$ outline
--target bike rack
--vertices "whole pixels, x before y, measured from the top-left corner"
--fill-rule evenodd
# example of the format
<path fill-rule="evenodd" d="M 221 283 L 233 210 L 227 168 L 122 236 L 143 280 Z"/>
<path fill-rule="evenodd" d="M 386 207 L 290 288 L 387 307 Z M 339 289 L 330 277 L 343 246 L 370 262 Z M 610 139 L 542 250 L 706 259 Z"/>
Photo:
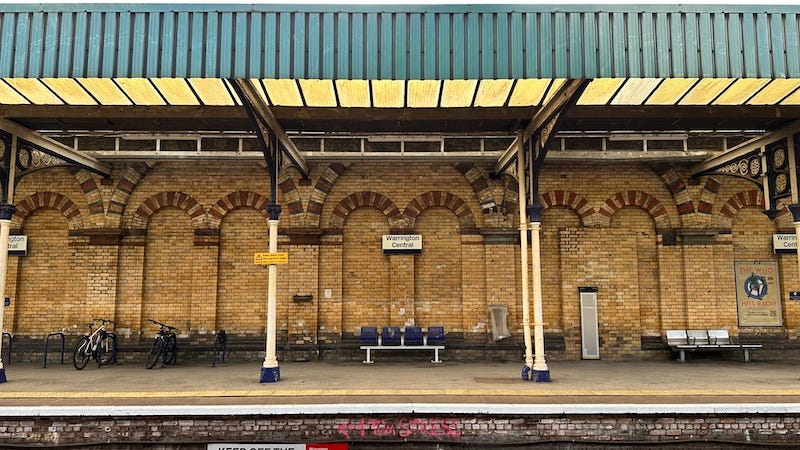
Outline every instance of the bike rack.
<path fill-rule="evenodd" d="M 60 338 L 60 342 L 61 346 L 60 350 L 61 358 L 61 364 L 64 364 L 65 344 L 65 337 L 64 333 L 60 332 L 55 332 L 47 335 L 45 339 L 44 346 L 44 361 L 43 368 L 47 368 L 48 345 L 50 341 L 51 337 L 56 337 Z"/>
<path fill-rule="evenodd" d="M 222 336 L 221 343 L 222 341 L 221 356 L 221 362 L 224 363 L 226 354 L 227 343 L 227 339 L 226 334 L 224 330 L 219 330 L 215 337 L 215 342 L 218 334 Z M 217 355 L 220 350 L 215 348 L 212 357 L 212 367 L 216 367 Z"/>
<path fill-rule="evenodd" d="M 13 336 L 11 333 L 7 332 L 3 332 L 3 340 L 8 342 L 8 347 L 6 360 L 5 362 L 9 364 L 11 363 L 11 353 L 13 341 Z M 0 349 L 0 353 L 2 351 L 1 347 Z M 7 337 L 9 339 L 4 339 Z"/>
<path fill-rule="evenodd" d="M 113 350 L 112 355 L 113 355 L 111 363 L 116 364 L 117 364 L 117 337 L 115 333 L 114 332 L 110 332 L 106 334 L 112 339 L 112 344 Z"/>

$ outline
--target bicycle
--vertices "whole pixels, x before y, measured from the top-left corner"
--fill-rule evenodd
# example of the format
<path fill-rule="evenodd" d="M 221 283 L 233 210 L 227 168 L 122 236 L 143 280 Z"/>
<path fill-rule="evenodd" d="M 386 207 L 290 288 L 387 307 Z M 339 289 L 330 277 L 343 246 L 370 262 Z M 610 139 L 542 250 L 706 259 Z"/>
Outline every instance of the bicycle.
<path fill-rule="evenodd" d="M 106 331 L 106 325 L 115 323 L 113 321 L 95 317 L 94 322 L 86 323 L 89 328 L 89 333 L 81 337 L 76 345 L 73 357 L 73 365 L 77 370 L 81 370 L 87 366 L 89 359 L 94 359 L 98 362 L 98 366 L 107 365 L 112 361 L 116 360 L 116 346 L 112 335 Z M 96 322 L 100 322 L 100 326 L 95 330 L 92 329 Z"/>
<path fill-rule="evenodd" d="M 212 363 L 212 367 L 216 366 L 218 354 L 221 356 L 221 362 L 224 363 L 225 362 L 227 342 L 226 332 L 223 330 L 219 330 L 216 334 L 213 346 Z"/>
<path fill-rule="evenodd" d="M 159 326 L 159 328 L 147 357 L 146 366 L 147 369 L 152 369 L 159 360 L 161 361 L 161 367 L 175 363 L 177 359 L 177 338 L 174 331 L 180 331 L 173 327 L 152 319 L 147 320 Z"/>

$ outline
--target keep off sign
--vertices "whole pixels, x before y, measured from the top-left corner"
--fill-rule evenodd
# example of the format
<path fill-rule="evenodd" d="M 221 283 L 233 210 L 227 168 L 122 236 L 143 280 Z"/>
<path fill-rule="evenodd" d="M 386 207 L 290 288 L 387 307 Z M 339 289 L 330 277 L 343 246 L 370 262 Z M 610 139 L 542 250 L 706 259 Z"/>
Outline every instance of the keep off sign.
<path fill-rule="evenodd" d="M 278 252 L 274 253 L 254 253 L 254 265 L 259 265 L 288 264 L 288 252 Z"/>

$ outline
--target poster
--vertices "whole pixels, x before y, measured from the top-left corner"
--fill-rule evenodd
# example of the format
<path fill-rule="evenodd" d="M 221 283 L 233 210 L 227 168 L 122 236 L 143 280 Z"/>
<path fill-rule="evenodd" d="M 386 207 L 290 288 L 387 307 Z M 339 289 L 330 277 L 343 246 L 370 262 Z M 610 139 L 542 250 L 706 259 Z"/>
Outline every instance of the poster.
<path fill-rule="evenodd" d="M 779 280 L 777 263 L 771 262 L 735 262 L 735 271 L 736 292 L 739 326 L 782 326 Z"/>

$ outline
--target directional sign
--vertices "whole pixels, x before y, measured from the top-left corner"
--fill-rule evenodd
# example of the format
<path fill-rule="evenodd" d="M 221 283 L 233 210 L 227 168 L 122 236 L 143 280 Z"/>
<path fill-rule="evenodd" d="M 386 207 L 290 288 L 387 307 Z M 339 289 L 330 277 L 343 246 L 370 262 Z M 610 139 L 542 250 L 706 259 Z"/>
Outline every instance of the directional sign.
<path fill-rule="evenodd" d="M 259 265 L 288 264 L 288 252 L 278 252 L 274 253 L 254 253 L 254 265 Z"/>

